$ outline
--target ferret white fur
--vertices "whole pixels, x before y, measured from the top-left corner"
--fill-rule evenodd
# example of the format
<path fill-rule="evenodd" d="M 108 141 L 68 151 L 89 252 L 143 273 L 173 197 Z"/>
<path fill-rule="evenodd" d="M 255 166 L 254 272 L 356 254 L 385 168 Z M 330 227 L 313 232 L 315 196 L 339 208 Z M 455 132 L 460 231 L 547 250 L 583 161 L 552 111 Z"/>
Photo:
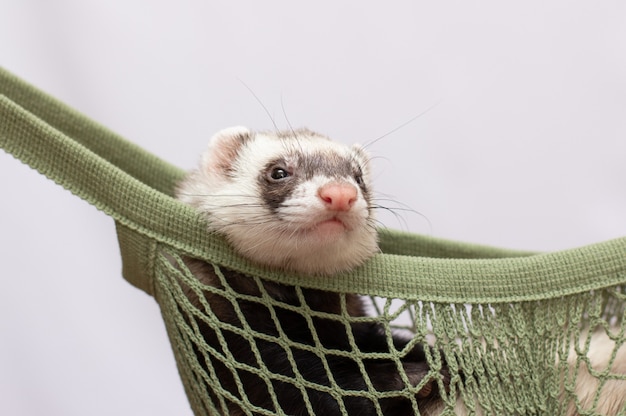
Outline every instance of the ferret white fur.
<path fill-rule="evenodd" d="M 297 165 L 303 161 L 297 154 L 317 155 L 321 154 L 334 159 L 342 158 L 353 163 L 355 172 L 361 175 L 365 184 L 369 183 L 369 172 L 367 156 L 358 146 L 348 147 L 306 130 L 294 131 L 295 136 L 285 137 L 272 133 L 252 133 L 245 127 L 235 127 L 218 132 L 211 140 L 209 149 L 204 153 L 200 166 L 178 189 L 178 198 L 208 216 L 210 231 L 224 234 L 242 255 L 262 265 L 311 275 L 332 274 L 354 268 L 378 251 L 377 236 L 367 193 L 355 175 L 338 175 L 331 173 L 305 178 L 300 177 L 303 167 Z M 286 200 L 274 212 L 265 204 L 260 183 L 270 167 L 275 165 L 290 170 L 298 182 Z M 317 190 L 329 183 L 336 183 L 356 189 L 357 196 L 352 206 L 344 210 L 333 209 L 320 198 Z"/>

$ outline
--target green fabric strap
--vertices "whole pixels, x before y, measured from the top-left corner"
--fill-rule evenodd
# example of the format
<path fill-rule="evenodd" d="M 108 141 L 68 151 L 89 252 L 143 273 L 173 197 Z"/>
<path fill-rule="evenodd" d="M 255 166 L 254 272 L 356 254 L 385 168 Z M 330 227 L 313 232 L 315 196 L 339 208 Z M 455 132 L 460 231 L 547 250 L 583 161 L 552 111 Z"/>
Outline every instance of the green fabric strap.
<path fill-rule="evenodd" d="M 120 137 L 4 70 L 0 70 L 0 147 L 114 218 L 117 224 L 126 279 L 150 294 L 154 293 L 151 259 L 158 244 L 163 244 L 179 251 L 231 269 L 284 283 L 335 291 L 365 293 L 378 296 L 441 302 L 460 302 L 495 303 L 545 299 L 607 287 L 626 282 L 626 238 L 555 253 L 531 254 L 461 243 L 387 230 L 381 230 L 381 248 L 383 252 L 361 267 L 342 276 L 310 279 L 305 276 L 278 274 L 259 268 L 235 255 L 220 237 L 206 234 L 206 223 L 194 211 L 172 198 L 172 189 L 185 173 Z"/>

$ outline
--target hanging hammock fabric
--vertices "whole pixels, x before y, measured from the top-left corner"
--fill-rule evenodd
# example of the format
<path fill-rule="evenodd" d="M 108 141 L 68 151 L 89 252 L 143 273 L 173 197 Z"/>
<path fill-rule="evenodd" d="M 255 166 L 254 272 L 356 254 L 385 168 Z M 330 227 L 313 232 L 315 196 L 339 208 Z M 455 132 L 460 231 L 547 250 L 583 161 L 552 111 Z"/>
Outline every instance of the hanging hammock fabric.
<path fill-rule="evenodd" d="M 377 391 L 363 370 L 363 390 L 346 389 L 329 374 L 325 383 L 316 384 L 303 377 L 294 358 L 302 351 L 314 355 L 324 369 L 333 356 L 349 357 L 361 369 L 369 360 L 384 359 L 402 366 L 403 352 L 391 348 L 382 358 L 360 350 L 349 334 L 358 321 L 380 326 L 391 340 L 391 332 L 404 331 L 413 337 L 411 344 L 429 343 L 434 347 L 427 356 L 431 371 L 424 382 L 434 380 L 441 390 L 441 411 L 451 415 L 459 402 L 471 414 L 531 414 L 552 415 L 581 413 L 594 415 L 603 405 L 603 390 L 612 383 L 626 383 L 625 370 L 617 372 L 611 366 L 626 339 L 624 319 L 626 300 L 626 237 L 584 247 L 552 253 L 529 253 L 437 239 L 398 231 L 380 230 L 381 253 L 354 271 L 336 276 L 315 278 L 266 270 L 238 257 L 220 236 L 207 234 L 205 219 L 172 197 L 174 186 L 185 172 L 124 139 L 6 71 L 0 70 L 0 147 L 115 219 L 123 264 L 123 275 L 129 282 L 154 297 L 159 304 L 190 404 L 195 414 L 285 414 L 279 388 L 287 388 L 296 393 L 304 414 L 315 414 L 317 393 L 336 401 L 337 414 L 349 414 L 347 404 L 352 397 L 370 402 L 373 414 L 382 414 L 384 400 L 395 396 L 404 398 L 416 414 L 420 414 L 416 393 L 423 384 L 389 392 Z M 347 293 L 357 293 L 367 299 L 372 313 L 366 317 L 351 317 L 345 309 L 335 313 L 316 310 L 306 303 L 307 290 L 331 291 L 345 305 Z M 314 322 L 325 320 L 343 328 L 348 339 L 346 350 L 329 349 L 316 334 Z M 278 315 L 286 309 L 312 329 L 310 341 L 292 340 L 283 333 Z M 610 368 L 593 369 L 591 335 L 600 331 L 611 341 L 612 349 L 607 351 Z M 275 323 L 276 333 L 261 332 L 247 324 L 243 305 L 253 303 Z M 264 363 L 259 344 L 268 342 L 283 351 L 290 369 L 279 371 Z M 198 281 L 188 267 L 190 257 L 210 264 L 220 284 L 212 287 Z M 218 320 L 209 301 L 217 296 L 228 303 L 238 318 L 238 325 Z M 267 287 L 273 283 L 289 287 L 300 301 L 296 304 L 281 302 L 268 294 Z M 228 339 L 237 336 L 257 358 L 254 362 L 239 362 Z M 577 379 L 589 375 L 597 387 L 589 399 L 576 396 Z M 229 285 L 229 275 L 247 276 L 255 287 L 254 293 L 244 293 Z M 445 386 L 440 371 L 444 361 L 450 373 L 450 384 Z M 258 405 L 259 392 L 270 397 L 270 405 Z M 255 374 L 256 386 L 248 386 L 243 374 Z M 217 376 L 227 369 L 232 375 L 226 380 Z M 208 330 L 216 342 L 205 339 Z"/>

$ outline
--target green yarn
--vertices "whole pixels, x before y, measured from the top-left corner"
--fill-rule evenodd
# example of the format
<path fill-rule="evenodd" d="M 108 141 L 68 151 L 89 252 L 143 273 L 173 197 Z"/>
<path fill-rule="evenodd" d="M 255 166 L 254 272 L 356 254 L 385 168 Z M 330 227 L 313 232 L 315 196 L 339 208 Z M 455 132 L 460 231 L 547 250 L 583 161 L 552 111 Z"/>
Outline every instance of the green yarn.
<path fill-rule="evenodd" d="M 610 368 L 592 369 L 588 356 L 592 330 L 603 331 L 616 344 L 607 361 L 614 362 L 617 350 L 625 341 L 626 238 L 554 253 L 527 253 L 443 240 L 381 229 L 381 253 L 354 271 L 339 276 L 314 278 L 265 270 L 237 256 L 221 237 L 206 233 L 206 224 L 198 214 L 172 197 L 173 187 L 184 173 L 8 73 L 0 70 L 0 147 L 115 219 L 123 262 L 123 275 L 129 282 L 155 297 L 161 308 L 183 383 L 195 414 L 225 414 L 229 403 L 236 403 L 246 414 L 282 415 L 279 401 L 271 387 L 278 382 L 295 386 L 303 397 L 302 407 L 313 413 L 307 390 L 325 391 L 335 398 L 346 415 L 343 397 L 366 397 L 377 405 L 385 397 L 400 396 L 410 401 L 416 415 L 419 411 L 414 394 L 430 379 L 437 381 L 442 392 L 443 414 L 453 414 L 458 397 L 471 414 L 559 415 L 581 402 L 574 391 L 580 372 L 588 371 L 602 389 L 605 384 L 615 380 L 626 383 L 626 375 L 611 373 Z M 435 348 L 426 355 L 432 370 L 420 385 L 393 392 L 376 391 L 362 363 L 371 358 L 386 358 L 402 369 L 403 350 L 375 355 L 358 350 L 349 324 L 362 321 L 380 323 L 390 341 L 393 331 L 412 331 L 412 344 L 430 342 Z M 367 387 L 361 391 L 343 390 L 330 372 L 326 358 L 332 354 L 349 356 L 357 362 Z M 350 351 L 328 350 L 321 344 L 312 322 L 318 317 L 344 324 L 350 343 Z M 283 333 L 275 314 L 280 307 L 301 315 L 312 332 L 313 344 L 296 343 Z M 329 384 L 319 386 L 300 375 L 291 350 L 305 350 L 320 358 L 329 376 Z M 309 309 L 301 288 L 321 289 L 341 294 L 342 312 L 336 315 Z M 276 336 L 255 331 L 246 322 L 240 302 L 255 302 L 267 309 L 279 332 Z M 255 372 L 269 392 L 273 409 L 255 407 L 237 376 L 238 371 Z M 293 375 L 277 374 L 264 364 L 256 340 L 275 343 L 285 351 Z M 182 261 L 185 256 L 201 259 L 213 265 L 221 288 L 201 284 Z M 249 344 L 259 366 L 237 362 L 227 346 L 223 331 L 236 333 Z M 205 293 L 218 293 L 229 301 L 241 323 L 240 327 L 217 320 Z M 301 305 L 293 306 L 272 298 L 264 289 L 264 280 L 294 286 Z M 250 275 L 259 289 L 260 296 L 243 295 L 228 285 L 230 273 Z M 350 317 L 346 304 L 346 293 L 358 293 L 370 301 L 371 316 Z M 224 388 L 211 364 L 217 359 L 233 372 L 237 391 Z M 439 373 L 444 357 L 452 375 L 448 394 Z M 213 329 L 220 345 L 209 345 L 202 337 L 201 326 Z M 584 414 L 594 414 L 600 400 L 596 393 Z M 576 352 L 572 366 L 566 363 L 572 350 Z M 407 375 L 400 371 L 400 377 L 409 386 Z M 190 301 L 190 291 L 199 303 Z"/>

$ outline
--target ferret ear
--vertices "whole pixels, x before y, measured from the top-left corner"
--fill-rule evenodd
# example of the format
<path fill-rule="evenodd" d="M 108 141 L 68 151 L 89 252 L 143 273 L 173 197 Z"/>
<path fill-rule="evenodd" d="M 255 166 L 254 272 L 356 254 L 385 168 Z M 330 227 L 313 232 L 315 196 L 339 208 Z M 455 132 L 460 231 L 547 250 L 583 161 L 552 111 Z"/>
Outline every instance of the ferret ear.
<path fill-rule="evenodd" d="M 247 127 L 237 126 L 224 129 L 215 134 L 210 141 L 208 150 L 205 153 L 202 162 L 203 169 L 219 173 L 232 168 L 233 163 L 245 142 L 250 139 L 252 133 Z"/>

